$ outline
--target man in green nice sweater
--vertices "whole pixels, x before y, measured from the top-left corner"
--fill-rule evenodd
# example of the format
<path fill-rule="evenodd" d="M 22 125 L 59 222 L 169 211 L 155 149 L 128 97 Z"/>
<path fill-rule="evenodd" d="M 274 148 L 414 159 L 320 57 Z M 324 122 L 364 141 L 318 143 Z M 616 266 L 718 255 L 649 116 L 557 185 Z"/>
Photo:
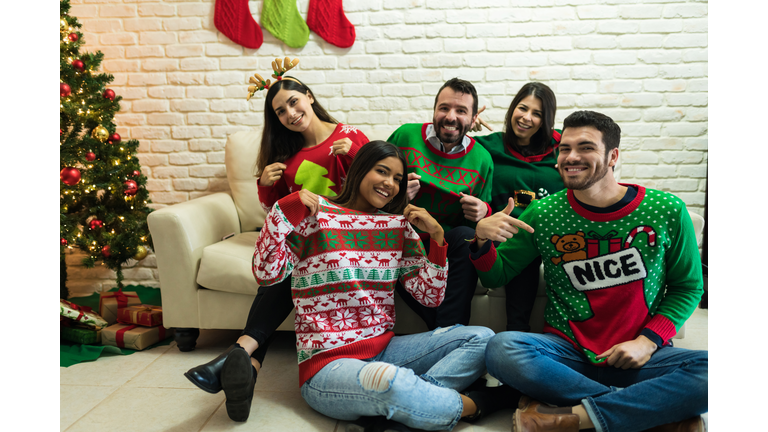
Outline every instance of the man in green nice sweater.
<path fill-rule="evenodd" d="M 485 287 L 501 287 L 538 255 L 544 262 L 548 296 L 544 334 L 505 332 L 495 335 L 485 350 L 488 373 L 525 394 L 513 417 L 513 432 L 570 431 L 593 428 L 600 432 L 669 431 L 704 430 L 700 415 L 708 410 L 708 352 L 671 347 L 670 339 L 695 309 L 703 292 L 702 270 L 694 230 L 684 203 L 672 194 L 635 185 L 617 183 L 612 173 L 619 154 L 620 127 L 608 117 L 592 111 L 577 111 L 565 118 L 557 165 L 567 189 L 532 203 L 518 219 L 508 216 L 515 203 L 478 223 L 471 258 Z M 503 242 L 496 249 L 493 241 Z"/>
<path fill-rule="evenodd" d="M 449 327 L 455 324 L 468 325 L 471 311 L 471 302 L 477 283 L 477 273 L 467 258 L 469 251 L 468 241 L 474 238 L 474 227 L 478 221 L 490 214 L 491 186 L 493 171 L 493 162 L 489 153 L 466 134 L 475 122 L 478 115 L 478 99 L 475 87 L 468 81 L 455 78 L 449 80 L 440 88 L 436 97 L 432 123 L 416 124 L 406 124 L 398 128 L 386 141 L 396 145 L 404 152 L 408 165 L 408 193 L 412 204 L 426 209 L 443 227 L 448 248 L 448 270 L 445 299 L 438 308 L 426 308 L 417 302 L 398 285 L 400 296 L 425 322 L 430 330 L 440 327 Z M 429 244 L 428 239 L 424 243 L 428 252 Z"/>

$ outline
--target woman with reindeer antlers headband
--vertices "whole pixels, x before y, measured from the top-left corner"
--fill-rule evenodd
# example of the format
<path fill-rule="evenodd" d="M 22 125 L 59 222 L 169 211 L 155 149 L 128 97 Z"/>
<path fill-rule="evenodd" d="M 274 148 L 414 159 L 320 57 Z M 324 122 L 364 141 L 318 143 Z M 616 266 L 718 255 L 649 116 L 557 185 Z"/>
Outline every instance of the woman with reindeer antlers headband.
<path fill-rule="evenodd" d="M 298 190 L 307 190 L 317 195 L 332 197 L 340 193 L 346 174 L 357 151 L 370 140 L 355 127 L 338 123 L 321 105 L 307 85 L 297 79 L 284 74 L 300 63 L 298 58 L 272 61 L 274 83 L 256 74 L 248 81 L 253 84 L 248 89 L 248 101 L 258 91 L 267 90 L 264 107 L 264 122 L 261 145 L 255 169 L 258 179 L 258 193 L 261 204 L 267 212 L 280 199 Z M 184 374 L 189 380 L 204 391 L 215 394 L 222 390 L 221 372 L 226 360 L 233 351 L 240 350 L 251 356 L 252 376 L 243 376 L 242 385 L 234 388 L 223 388 L 227 397 L 227 411 L 232 420 L 245 421 L 248 417 L 254 384 L 272 335 L 293 309 L 290 290 L 290 276 L 281 283 L 270 287 L 260 287 L 252 305 L 244 331 L 236 343 L 212 361 L 189 370 Z M 241 399 L 240 394 L 249 394 L 247 401 L 248 409 L 232 405 L 231 401 Z"/>

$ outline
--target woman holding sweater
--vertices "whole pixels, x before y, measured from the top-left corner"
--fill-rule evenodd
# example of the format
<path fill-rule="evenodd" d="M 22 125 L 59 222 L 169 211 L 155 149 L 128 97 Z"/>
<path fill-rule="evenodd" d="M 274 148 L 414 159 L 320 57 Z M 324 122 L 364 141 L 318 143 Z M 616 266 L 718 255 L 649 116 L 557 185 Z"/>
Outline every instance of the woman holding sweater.
<path fill-rule="evenodd" d="M 484 373 L 484 348 L 493 332 L 487 328 L 456 326 L 413 335 L 394 336 L 394 287 L 399 279 L 409 294 L 425 306 L 437 307 L 444 298 L 447 263 L 443 228 L 425 210 L 408 204 L 404 157 L 395 145 L 375 140 L 360 149 L 351 167 L 341 194 L 333 198 L 318 196 L 306 190 L 295 192 L 277 202 L 268 215 L 254 254 L 253 271 L 260 285 L 278 284 L 292 273 L 291 290 L 296 313 L 295 325 L 301 394 L 310 406 L 329 417 L 361 423 L 372 417 L 426 430 L 452 429 L 461 418 L 475 418 L 483 409 L 483 403 L 459 393 Z M 235 350 L 225 362 L 221 377 L 225 388 L 238 382 L 250 372 L 250 363 L 245 350 Z M 429 234 L 431 245 L 428 256 L 411 224 Z M 246 410 L 252 390 L 245 389 L 240 400 L 227 400 L 227 404 L 239 404 Z"/>
<path fill-rule="evenodd" d="M 560 139 L 560 131 L 553 129 L 556 110 L 556 97 L 547 85 L 537 82 L 529 82 L 522 87 L 513 99 L 505 116 L 505 131 L 483 136 L 474 136 L 475 140 L 489 151 L 495 163 L 491 207 L 494 213 L 505 208 L 511 196 L 516 204 L 510 216 L 517 218 L 533 200 L 544 197 L 564 189 L 563 182 L 556 168 L 557 150 Z M 537 258 L 506 286 L 507 331 L 530 331 L 529 322 L 538 286 L 541 259 Z"/>

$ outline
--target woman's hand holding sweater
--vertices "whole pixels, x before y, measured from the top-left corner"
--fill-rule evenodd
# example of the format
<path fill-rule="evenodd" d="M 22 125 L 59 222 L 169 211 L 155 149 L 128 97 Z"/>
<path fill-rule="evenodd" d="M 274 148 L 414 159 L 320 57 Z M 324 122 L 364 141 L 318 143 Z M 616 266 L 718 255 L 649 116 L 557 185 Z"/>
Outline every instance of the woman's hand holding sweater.
<path fill-rule="evenodd" d="M 403 214 L 410 223 L 430 235 L 430 236 L 439 246 L 443 246 L 444 232 L 442 227 L 425 209 L 409 204 L 405 209 Z"/>

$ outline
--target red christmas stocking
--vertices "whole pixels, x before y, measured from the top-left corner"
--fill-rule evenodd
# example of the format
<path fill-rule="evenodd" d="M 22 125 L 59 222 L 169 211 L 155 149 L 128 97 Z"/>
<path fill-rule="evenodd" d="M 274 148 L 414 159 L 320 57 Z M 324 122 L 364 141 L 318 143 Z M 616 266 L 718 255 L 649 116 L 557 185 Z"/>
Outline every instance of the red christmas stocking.
<path fill-rule="evenodd" d="M 310 0 L 307 19 L 307 24 L 309 28 L 328 42 L 342 48 L 347 48 L 353 45 L 356 36 L 354 27 L 348 20 L 343 11 L 342 4 L 342 0 Z"/>
<path fill-rule="evenodd" d="M 215 0 L 214 24 L 217 29 L 234 42 L 247 48 L 256 49 L 262 45 L 263 41 L 263 35 L 258 23 L 256 23 L 251 15 L 248 4 L 248 0 Z"/>

